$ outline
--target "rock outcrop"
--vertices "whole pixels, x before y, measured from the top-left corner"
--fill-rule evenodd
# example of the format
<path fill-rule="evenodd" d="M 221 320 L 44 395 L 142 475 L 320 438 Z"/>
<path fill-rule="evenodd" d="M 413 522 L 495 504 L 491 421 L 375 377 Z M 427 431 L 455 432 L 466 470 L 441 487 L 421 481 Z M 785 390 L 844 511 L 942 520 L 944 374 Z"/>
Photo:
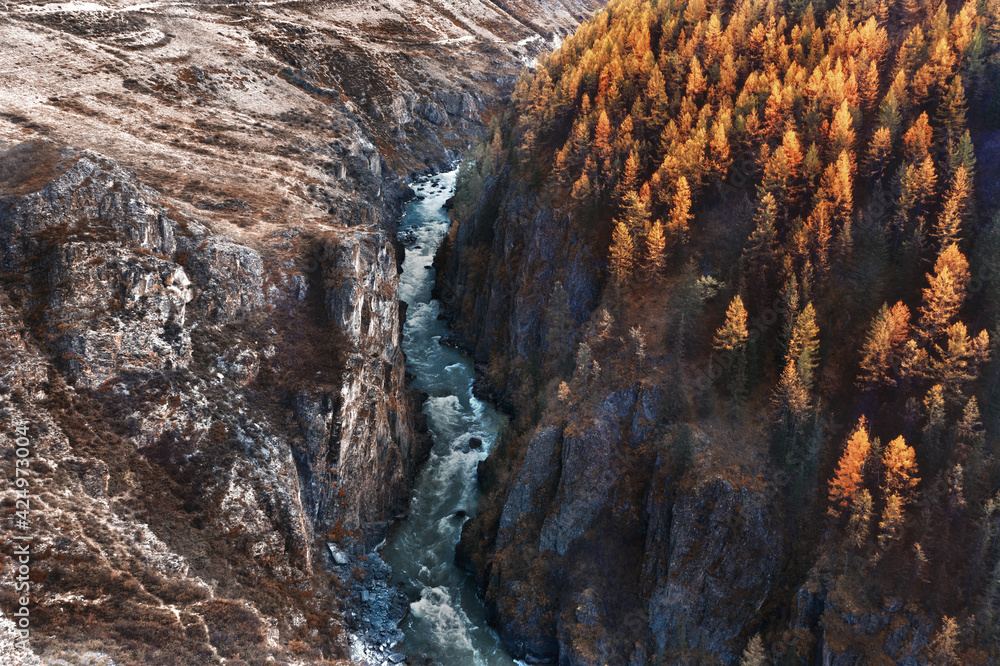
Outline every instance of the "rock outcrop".
<path fill-rule="evenodd" d="M 657 393 L 633 390 L 613 392 L 595 405 L 594 413 L 576 415 L 584 424 L 540 425 L 524 446 L 523 460 L 515 464 L 506 483 L 497 483 L 497 466 L 508 465 L 504 452 L 486 463 L 487 510 L 465 525 L 458 560 L 477 573 L 484 596 L 506 646 L 517 656 L 569 664 L 709 662 L 732 663 L 741 652 L 746 631 L 771 593 L 782 563 L 784 537 L 777 508 L 757 490 L 737 486 L 721 476 L 709 476 L 694 487 L 682 487 L 662 471 L 645 477 L 628 462 L 629 454 L 644 449 L 652 436 Z M 499 501 L 498 515 L 488 508 Z"/>
<path fill-rule="evenodd" d="M 742 651 L 741 636 L 770 594 L 782 564 L 783 542 L 775 507 L 768 504 L 758 491 L 735 487 L 730 481 L 717 477 L 703 480 L 698 487 L 683 493 L 668 507 L 654 501 L 649 504 L 650 525 L 644 564 L 644 583 L 648 592 L 650 626 L 657 654 L 665 656 L 681 636 L 690 649 L 704 655 L 705 660 L 735 661 Z M 653 494 L 663 490 L 651 488 Z"/>
<path fill-rule="evenodd" d="M 288 640 L 301 640 L 303 654 L 335 656 L 348 650 L 340 597 L 325 572 L 328 553 L 315 545 L 320 534 L 365 553 L 402 505 L 426 441 L 414 433 L 414 397 L 404 383 L 395 253 L 386 230 L 361 226 L 289 247 L 255 246 L 211 232 L 206 224 L 175 211 L 128 170 L 96 153 L 67 149 L 58 153 L 59 172 L 35 192 L 0 196 L 3 283 L 0 317 L 3 321 L 0 438 L 11 451 L 15 423 L 27 423 L 35 444 L 33 502 L 37 616 L 50 639 L 33 643 L 39 649 L 74 643 L 81 635 L 59 628 L 97 621 L 97 639 L 120 651 L 116 636 L 146 623 L 163 624 L 162 639 L 182 641 L 177 653 L 233 655 L 246 648 L 284 660 Z M 109 604 L 132 604 L 131 618 L 113 619 L 104 608 Z M 319 261 L 274 261 L 291 249 Z"/>

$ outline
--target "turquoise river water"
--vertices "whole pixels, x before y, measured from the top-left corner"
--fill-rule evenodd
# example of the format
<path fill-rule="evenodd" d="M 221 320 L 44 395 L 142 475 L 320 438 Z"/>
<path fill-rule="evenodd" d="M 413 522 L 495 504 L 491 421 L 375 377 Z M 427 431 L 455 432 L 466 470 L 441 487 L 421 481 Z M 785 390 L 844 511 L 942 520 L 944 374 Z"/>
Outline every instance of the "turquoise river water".
<path fill-rule="evenodd" d="M 406 248 L 400 286 L 400 298 L 409 305 L 402 337 L 409 372 L 415 377 L 414 386 L 430 395 L 423 408 L 434 443 L 430 456 L 418 475 L 408 517 L 393 528 L 381 556 L 393 567 L 393 582 L 402 583 L 413 602 L 401 627 L 406 637 L 405 649 L 418 664 L 425 657 L 442 666 L 513 666 L 516 662 L 503 650 L 494 631 L 486 625 L 484 606 L 477 597 L 473 576 L 454 565 L 454 555 L 464 519 L 455 516 L 460 510 L 472 514 L 480 497 L 475 475 L 477 463 L 485 458 L 505 424 L 505 417 L 490 404 L 474 397 L 472 389 L 475 373 L 472 358 L 439 342 L 446 333 L 445 322 L 438 318 L 441 304 L 430 296 L 436 273 L 431 267 L 434 254 L 447 233 L 449 222 L 443 205 L 453 192 L 457 172 L 443 173 L 412 185 L 419 198 L 409 203 L 398 233 Z M 484 441 L 479 450 L 468 447 L 472 436 Z"/>

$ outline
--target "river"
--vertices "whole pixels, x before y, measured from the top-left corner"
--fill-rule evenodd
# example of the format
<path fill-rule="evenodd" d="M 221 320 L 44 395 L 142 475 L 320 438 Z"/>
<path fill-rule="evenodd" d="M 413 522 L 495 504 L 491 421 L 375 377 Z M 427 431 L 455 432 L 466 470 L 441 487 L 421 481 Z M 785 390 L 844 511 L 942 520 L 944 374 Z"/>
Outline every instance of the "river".
<path fill-rule="evenodd" d="M 439 342 L 447 332 L 445 322 L 438 318 L 441 304 L 430 296 L 436 273 L 431 267 L 434 254 L 447 233 L 449 221 L 443 205 L 454 191 L 456 171 L 440 174 L 412 185 L 419 198 L 409 203 L 398 232 L 406 248 L 400 284 L 400 297 L 408 306 L 403 332 L 403 345 L 414 386 L 430 395 L 423 408 L 434 443 L 430 456 L 418 474 L 408 517 L 393 528 L 381 556 L 393 568 L 393 582 L 401 583 L 412 601 L 409 613 L 400 626 L 406 636 L 405 651 L 418 663 L 425 657 L 442 666 L 513 666 L 516 662 L 503 650 L 494 631 L 486 625 L 484 606 L 477 597 L 473 575 L 454 565 L 454 553 L 465 518 L 455 517 L 460 510 L 472 515 L 480 498 L 475 475 L 478 462 L 484 460 L 505 424 L 505 417 L 491 404 L 477 399 L 472 390 L 475 372 L 472 358 Z M 483 446 L 477 450 L 468 445 L 473 436 L 482 440 Z"/>

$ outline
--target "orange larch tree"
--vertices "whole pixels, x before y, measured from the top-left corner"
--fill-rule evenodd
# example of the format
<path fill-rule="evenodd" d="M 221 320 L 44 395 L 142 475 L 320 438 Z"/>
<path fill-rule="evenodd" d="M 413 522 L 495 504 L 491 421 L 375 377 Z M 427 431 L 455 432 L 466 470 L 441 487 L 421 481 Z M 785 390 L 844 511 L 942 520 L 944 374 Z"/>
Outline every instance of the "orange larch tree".
<path fill-rule="evenodd" d="M 829 498 L 830 503 L 841 509 L 846 507 L 860 488 L 863 481 L 863 471 L 866 459 L 872 443 L 869 438 L 867 418 L 862 416 L 847 442 L 844 452 L 840 459 L 835 473 L 830 483 Z"/>

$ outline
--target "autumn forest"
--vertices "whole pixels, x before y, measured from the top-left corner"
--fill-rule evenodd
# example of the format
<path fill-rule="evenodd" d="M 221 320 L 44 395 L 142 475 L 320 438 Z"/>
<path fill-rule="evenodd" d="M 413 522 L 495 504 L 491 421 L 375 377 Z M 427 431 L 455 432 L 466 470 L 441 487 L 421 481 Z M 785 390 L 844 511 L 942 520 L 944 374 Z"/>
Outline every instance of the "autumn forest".
<path fill-rule="evenodd" d="M 613 453 L 624 471 L 616 486 L 615 525 L 649 548 L 656 483 L 674 499 L 713 474 L 761 492 L 779 507 L 783 532 L 777 581 L 732 643 L 741 663 L 816 663 L 817 655 L 862 655 L 869 660 L 824 663 L 991 663 L 1000 657 L 1000 168 L 1000 3 L 864 0 L 827 4 L 798 0 L 615 0 L 521 79 L 507 108 L 493 119 L 486 141 L 472 149 L 459 174 L 452 241 L 471 287 L 455 294 L 453 306 L 473 321 L 487 321 L 492 301 L 476 294 L 504 283 L 516 310 L 533 302 L 538 319 L 493 334 L 469 324 L 467 335 L 489 361 L 488 377 L 518 418 L 503 458 L 517 467 L 539 427 L 554 426 L 570 439 L 621 390 L 656 391 L 656 425 Z M 487 568 L 549 587 L 587 578 L 500 545 Z M 708 642 L 678 636 L 677 621 L 655 650 L 660 663 L 704 663 Z M 909 648 L 891 642 L 896 623 L 859 630 L 857 617 L 884 608 L 927 626 Z M 476 529 L 494 534 L 516 479 L 499 470 Z M 822 590 L 825 601 L 812 619 L 802 619 L 802 590 Z M 502 251 L 530 262 L 519 277 L 495 258 Z M 634 575 L 644 586 L 640 606 L 655 598 L 647 567 Z"/>

